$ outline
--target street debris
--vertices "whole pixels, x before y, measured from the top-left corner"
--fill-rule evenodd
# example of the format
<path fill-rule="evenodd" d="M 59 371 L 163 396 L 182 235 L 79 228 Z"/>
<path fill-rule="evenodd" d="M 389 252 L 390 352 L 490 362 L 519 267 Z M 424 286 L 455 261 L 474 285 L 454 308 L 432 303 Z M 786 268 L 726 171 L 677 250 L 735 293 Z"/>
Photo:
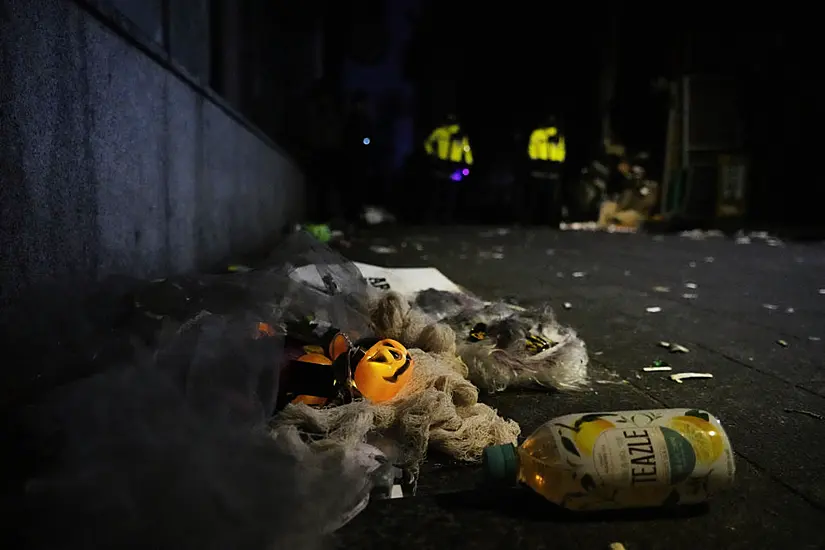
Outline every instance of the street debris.
<path fill-rule="evenodd" d="M 614 543 L 610 543 L 608 550 L 626 550 L 626 549 L 625 545 L 619 542 L 612 542 Z"/>
<path fill-rule="evenodd" d="M 378 225 L 384 223 L 393 223 L 395 220 L 394 216 L 386 210 L 380 207 L 374 206 L 365 206 L 362 215 L 362 217 L 368 225 Z"/>
<path fill-rule="evenodd" d="M 688 263 L 689 267 L 694 268 L 698 265 L 697 264 L 695 261 L 692 261 Z"/>
<path fill-rule="evenodd" d="M 679 344 L 664 341 L 660 341 L 658 345 L 662 347 L 667 349 L 673 353 L 688 353 L 689 349 Z"/>
<path fill-rule="evenodd" d="M 500 252 L 496 251 L 480 251 L 478 255 L 480 259 L 494 259 L 499 260 L 504 258 L 504 254 Z"/>
<path fill-rule="evenodd" d="M 680 235 L 681 237 L 686 238 L 693 240 L 705 240 L 706 238 L 717 237 L 724 237 L 724 233 L 718 230 L 711 230 L 705 231 L 698 229 L 694 229 L 681 232 Z"/>
<path fill-rule="evenodd" d="M 820 341 L 821 339 L 820 337 L 816 336 L 810 336 L 807 338 L 811 341 Z"/>
<path fill-rule="evenodd" d="M 825 420 L 825 416 L 821 414 L 814 412 L 806 410 L 789 408 L 787 408 L 783 411 L 787 413 L 792 413 L 804 415 L 819 420 Z"/>
<path fill-rule="evenodd" d="M 698 294 L 692 293 L 683 293 L 682 296 L 682 298 L 687 299 L 696 299 L 698 296 Z"/>
<path fill-rule="evenodd" d="M 763 304 L 763 308 L 770 310 L 777 310 L 779 306 L 778 306 L 774 304 L 765 303 L 767 304 Z"/>
<path fill-rule="evenodd" d="M 664 366 L 652 366 L 644 367 L 642 370 L 646 372 L 659 372 L 672 371 L 672 367 L 670 366 L 666 366 L 662 365 Z"/>
<path fill-rule="evenodd" d="M 580 271 L 576 271 L 578 272 L 575 272 L 571 275 L 575 278 L 581 278 L 585 276 L 585 273 Z"/>
<path fill-rule="evenodd" d="M 629 276 L 631 275 L 631 271 L 629 270 L 625 270 L 624 272 L 624 276 Z"/>
<path fill-rule="evenodd" d="M 572 304 L 569 302 L 564 302 L 563 305 L 564 309 L 568 310 L 572 308 Z"/>
<path fill-rule="evenodd" d="M 397 253 L 397 249 L 391 246 L 377 245 L 371 245 L 370 248 L 371 251 L 377 254 L 392 254 Z"/>
<path fill-rule="evenodd" d="M 776 343 L 782 347 L 788 347 L 788 342 L 784 340 L 781 339 L 776 341 Z"/>
<path fill-rule="evenodd" d="M 657 306 L 653 306 L 651 307 L 647 307 L 646 310 L 649 313 L 657 313 L 662 311 L 662 308 Z"/>
<path fill-rule="evenodd" d="M 563 272 L 557 272 L 556 275 L 559 278 L 564 278 L 564 276 L 565 276 Z"/>
<path fill-rule="evenodd" d="M 787 309 L 786 307 L 786 313 L 794 313 L 795 311 L 796 310 L 792 307 L 788 307 Z"/>
<path fill-rule="evenodd" d="M 671 291 L 670 287 L 664 286 L 653 286 L 653 291 L 661 293 L 668 293 Z"/>
<path fill-rule="evenodd" d="M 496 236 L 505 236 L 510 233 L 510 229 L 506 228 L 499 228 L 497 229 L 485 231 L 479 234 L 479 236 L 484 238 L 488 238 Z"/>
<path fill-rule="evenodd" d="M 681 384 L 684 380 L 693 379 L 709 378 L 713 378 L 713 374 L 707 373 L 683 372 L 685 373 L 678 373 L 670 375 L 671 380 Z"/>
<path fill-rule="evenodd" d="M 695 283 L 691 282 L 687 282 L 684 286 L 689 289 L 697 289 L 698 287 L 699 286 Z"/>
<path fill-rule="evenodd" d="M 820 288 L 818 291 L 819 294 L 821 295 L 825 295 L 825 288 Z"/>
<path fill-rule="evenodd" d="M 713 263 L 715 260 L 716 259 L 712 256 L 708 256 L 704 258 L 704 262 L 709 263 Z"/>

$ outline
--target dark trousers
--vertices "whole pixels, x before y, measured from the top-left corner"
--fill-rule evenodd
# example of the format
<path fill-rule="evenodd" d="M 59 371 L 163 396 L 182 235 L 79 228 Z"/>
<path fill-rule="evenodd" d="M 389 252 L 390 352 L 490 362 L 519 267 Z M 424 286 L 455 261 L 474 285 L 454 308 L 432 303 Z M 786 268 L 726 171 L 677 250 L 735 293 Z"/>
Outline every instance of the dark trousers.
<path fill-rule="evenodd" d="M 563 182 L 561 178 L 561 167 L 550 163 L 538 163 L 530 166 L 524 178 L 523 210 L 522 219 L 525 224 L 534 225 L 555 225 L 560 222 L 563 203 Z"/>

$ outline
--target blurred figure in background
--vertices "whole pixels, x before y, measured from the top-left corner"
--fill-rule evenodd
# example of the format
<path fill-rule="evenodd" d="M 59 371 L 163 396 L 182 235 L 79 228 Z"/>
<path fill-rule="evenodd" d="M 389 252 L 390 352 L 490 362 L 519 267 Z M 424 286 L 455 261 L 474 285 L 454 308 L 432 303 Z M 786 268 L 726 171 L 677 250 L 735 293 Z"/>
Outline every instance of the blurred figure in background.
<path fill-rule="evenodd" d="M 450 115 L 446 118 L 445 122 L 434 129 L 424 142 L 424 149 L 429 160 L 431 177 L 430 210 L 429 220 L 434 222 L 443 223 L 454 221 L 457 213 L 458 200 L 461 189 L 461 183 L 470 173 L 470 168 L 474 162 L 468 136 L 462 129 L 455 115 Z"/>
<path fill-rule="evenodd" d="M 555 116 L 546 116 L 544 123 L 530 132 L 526 149 L 527 156 L 524 183 L 524 197 L 523 222 L 530 224 L 557 224 L 561 221 L 562 201 L 562 170 L 566 157 L 566 144 L 562 129 Z"/>
<path fill-rule="evenodd" d="M 647 220 L 658 201 L 659 187 L 657 182 L 648 179 L 645 164 L 649 156 L 646 152 L 642 152 L 629 159 L 625 157 L 620 159 L 616 172 L 618 178 L 614 184 L 615 187 L 621 186 L 620 190 L 602 203 L 599 216 L 598 227 L 604 228 L 610 225 L 617 225 L 634 229 L 638 228 Z"/>

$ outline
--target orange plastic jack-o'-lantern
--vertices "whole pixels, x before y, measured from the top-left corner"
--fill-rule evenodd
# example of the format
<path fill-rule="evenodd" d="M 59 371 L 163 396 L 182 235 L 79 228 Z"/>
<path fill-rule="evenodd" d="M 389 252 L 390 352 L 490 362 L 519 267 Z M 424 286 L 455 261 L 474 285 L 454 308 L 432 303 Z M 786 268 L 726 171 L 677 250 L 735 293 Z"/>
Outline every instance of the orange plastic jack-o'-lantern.
<path fill-rule="evenodd" d="M 378 403 L 392 399 L 411 378 L 413 367 L 413 361 L 407 349 L 397 341 L 390 339 L 368 339 L 357 342 L 353 360 L 355 364 L 353 379 L 355 387 L 366 399 Z"/>
<path fill-rule="evenodd" d="M 298 362 L 311 363 L 323 365 L 332 365 L 332 361 L 324 355 L 316 353 L 306 353 L 298 358 Z M 296 404 L 301 403 L 314 406 L 322 406 L 326 404 L 328 400 L 327 398 L 323 397 L 308 395 L 299 395 L 292 400 L 292 403 Z"/>

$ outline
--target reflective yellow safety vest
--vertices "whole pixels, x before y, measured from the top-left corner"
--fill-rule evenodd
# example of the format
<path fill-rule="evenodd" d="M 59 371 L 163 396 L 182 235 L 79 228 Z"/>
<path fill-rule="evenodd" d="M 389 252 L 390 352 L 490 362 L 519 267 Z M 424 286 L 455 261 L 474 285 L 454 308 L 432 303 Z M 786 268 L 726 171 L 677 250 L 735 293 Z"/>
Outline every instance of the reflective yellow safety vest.
<path fill-rule="evenodd" d="M 528 154 L 531 160 L 536 160 L 556 162 L 565 162 L 566 154 L 565 140 L 556 127 L 548 127 L 534 130 L 530 137 L 528 149 Z"/>
<path fill-rule="evenodd" d="M 428 155 L 435 156 L 440 160 L 458 163 L 462 162 L 468 165 L 473 165 L 473 159 L 468 137 L 460 135 L 460 127 L 457 123 L 436 128 L 425 141 L 424 146 Z"/>

